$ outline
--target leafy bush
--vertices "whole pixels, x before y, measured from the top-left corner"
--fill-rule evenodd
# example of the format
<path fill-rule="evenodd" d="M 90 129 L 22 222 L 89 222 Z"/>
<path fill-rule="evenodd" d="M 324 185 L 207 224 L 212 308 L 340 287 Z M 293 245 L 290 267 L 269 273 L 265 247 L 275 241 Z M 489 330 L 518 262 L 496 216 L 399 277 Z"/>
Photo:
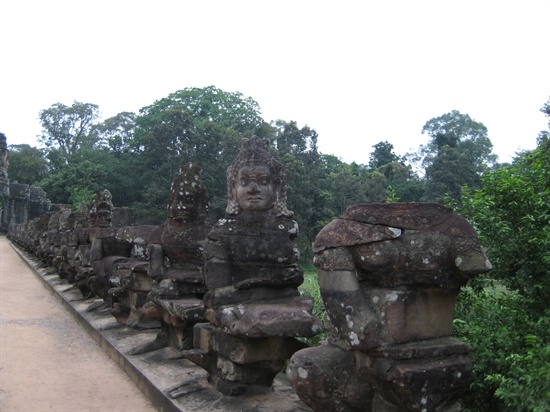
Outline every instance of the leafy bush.
<path fill-rule="evenodd" d="M 304 283 L 299 287 L 300 293 L 303 296 L 313 297 L 314 301 L 313 314 L 323 321 L 325 317 L 325 310 L 321 296 L 317 279 L 317 275 L 315 269 L 312 265 L 303 266 L 305 272 L 304 275 Z M 302 340 L 311 346 L 316 346 L 327 337 L 326 330 L 324 327 L 323 330 L 317 335 L 311 338 L 305 338 Z"/>
<path fill-rule="evenodd" d="M 470 344 L 472 348 L 470 356 L 474 362 L 472 382 L 468 391 L 462 401 L 462 405 L 465 411 L 550 411 L 550 364 L 549 333 L 550 313 L 545 313 L 538 317 L 529 312 L 531 305 L 524 296 L 516 292 L 511 292 L 499 287 L 488 287 L 479 292 L 467 287 L 460 294 L 455 313 L 454 329 L 456 336 Z"/>
<path fill-rule="evenodd" d="M 504 404 L 503 410 L 543 412 L 550 410 L 550 345 L 545 346 L 540 338 L 534 335 L 527 335 L 525 341 L 527 348 L 523 354 L 513 354 L 506 358 L 506 362 L 509 363 L 509 369 L 506 375 L 498 374 L 490 375 L 485 379 L 489 382 L 497 384 L 498 388 L 494 393 Z"/>

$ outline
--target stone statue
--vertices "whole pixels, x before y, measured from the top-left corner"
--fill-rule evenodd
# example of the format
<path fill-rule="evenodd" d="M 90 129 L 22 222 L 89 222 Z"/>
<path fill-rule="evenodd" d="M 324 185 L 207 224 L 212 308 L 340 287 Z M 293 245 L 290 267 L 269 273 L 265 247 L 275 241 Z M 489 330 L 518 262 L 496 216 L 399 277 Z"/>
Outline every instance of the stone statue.
<path fill-rule="evenodd" d="M 316 411 L 352 410 L 393 411 L 455 411 L 460 394 L 467 386 L 472 364 L 467 355 L 470 349 L 467 345 L 451 338 L 454 305 L 460 288 L 473 276 L 490 270 L 491 266 L 473 229 L 465 219 L 453 213 L 451 209 L 432 203 L 357 204 L 347 209 L 342 217 L 331 222 L 320 231 L 314 242 L 315 261 L 321 293 L 326 310 L 329 335 L 329 344 L 296 352 L 288 368 L 289 379 L 302 400 Z"/>
<path fill-rule="evenodd" d="M 211 380 L 220 392 L 230 395 L 250 394 L 270 390 L 275 375 L 280 371 L 291 354 L 305 345 L 294 338 L 300 336 L 313 336 L 321 330 L 321 322 L 311 314 L 313 302 L 311 298 L 301 297 L 297 288 L 303 281 L 303 273 L 298 264 L 299 253 L 293 242 L 298 233 L 298 227 L 286 205 L 286 183 L 283 166 L 270 154 L 267 141 L 255 137 L 243 140 L 240 152 L 227 171 L 228 201 L 225 218 L 219 220 L 209 233 L 205 246 L 204 276 L 208 291 L 205 296 L 206 317 L 210 324 L 203 323 L 194 326 L 195 351 L 186 352 L 187 357 L 207 370 Z"/>
<path fill-rule="evenodd" d="M 209 197 L 207 190 L 201 179 L 202 168 L 194 164 L 181 165 L 180 173 L 171 185 L 167 212 L 167 221 L 152 232 L 148 242 L 149 265 L 147 271 L 147 277 L 152 283 L 148 297 L 149 301 L 144 307 L 145 315 L 161 321 L 161 330 L 155 340 L 135 348 L 129 352 L 134 355 L 156 350 L 169 345 L 179 349 L 188 349 L 192 347 L 193 325 L 204 320 L 204 305 L 202 300 L 206 290 L 203 273 L 203 247 L 209 228 L 206 223 L 208 213 Z"/>
<path fill-rule="evenodd" d="M 6 136 L 2 133 L 0 133 L 0 194 L 5 185 L 8 185 L 9 181 L 8 177 L 9 157 L 9 153 L 7 145 L 7 141 Z"/>

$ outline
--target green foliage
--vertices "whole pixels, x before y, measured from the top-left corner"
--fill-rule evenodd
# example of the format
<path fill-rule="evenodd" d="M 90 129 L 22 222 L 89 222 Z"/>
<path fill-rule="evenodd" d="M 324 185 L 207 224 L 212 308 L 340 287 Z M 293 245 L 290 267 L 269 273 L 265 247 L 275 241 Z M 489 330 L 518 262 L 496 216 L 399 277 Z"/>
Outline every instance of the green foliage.
<path fill-rule="evenodd" d="M 304 283 L 299 287 L 300 295 L 314 298 L 313 314 L 324 322 L 325 318 L 325 308 L 320 293 L 317 277 L 316 269 L 311 265 L 303 265 L 304 273 Z M 311 346 L 315 346 L 327 338 L 326 328 L 322 328 L 324 329 L 317 335 L 311 338 L 302 339 Z"/>
<path fill-rule="evenodd" d="M 439 117 L 431 119 L 424 125 L 422 133 L 427 133 L 431 139 L 429 143 L 420 147 L 418 155 L 425 173 L 426 191 L 422 200 L 442 203 L 446 193 L 450 194 L 456 201 L 460 201 L 460 188 L 464 185 L 468 185 L 472 188 L 480 188 L 480 177 L 488 167 L 495 162 L 496 157 L 492 152 L 492 144 L 487 136 L 487 128 L 481 123 L 475 121 L 467 115 L 454 110 Z"/>
<path fill-rule="evenodd" d="M 379 168 L 383 166 L 400 160 L 398 156 L 394 154 L 393 149 L 393 145 L 386 141 L 380 142 L 373 146 L 374 150 L 370 155 L 369 167 L 373 169 Z"/>
<path fill-rule="evenodd" d="M 438 156 L 434 158 L 432 162 L 426 169 L 426 188 L 423 196 L 423 200 L 441 203 L 447 195 L 456 200 L 461 199 L 461 189 L 463 185 L 468 185 L 477 188 L 481 186 L 481 181 L 480 176 L 476 171 L 474 165 L 464 153 L 462 153 L 456 148 L 445 146 L 439 150 Z"/>
<path fill-rule="evenodd" d="M 203 88 L 186 88 L 173 93 L 149 106 L 142 108 L 136 121 L 138 126 L 135 133 L 134 145 L 135 149 L 141 148 L 142 140 L 156 124 L 160 123 L 164 111 L 169 110 L 185 111 L 199 126 L 204 122 L 212 122 L 222 127 L 233 129 L 240 133 L 253 133 L 257 131 L 261 132 L 265 122 L 261 118 L 259 104 L 249 97 L 244 97 L 240 92 L 225 92 L 213 86 Z"/>
<path fill-rule="evenodd" d="M 509 371 L 504 375 L 499 373 L 487 376 L 487 381 L 494 383 L 499 387 L 494 393 L 504 404 L 503 410 L 543 412 L 550 410 L 550 345 L 544 346 L 540 338 L 534 335 L 527 335 L 525 339 L 527 348 L 524 353 L 511 355 L 505 359 L 509 365 Z"/>
<path fill-rule="evenodd" d="M 36 185 L 40 187 L 47 193 L 50 200 L 54 203 L 71 204 L 71 200 L 79 198 L 82 193 L 96 193 L 105 188 L 104 185 L 107 180 L 107 173 L 100 165 L 89 160 L 83 160 L 78 162 L 71 162 L 61 169 L 58 173 L 49 175 Z M 78 206 L 77 202 L 74 206 Z"/>
<path fill-rule="evenodd" d="M 48 170 L 48 165 L 42 150 L 32 147 L 27 144 L 21 144 L 17 145 L 11 145 L 8 147 L 9 151 L 9 163 L 8 174 L 10 181 L 31 185 L 45 177 Z"/>
<path fill-rule="evenodd" d="M 69 189 L 70 193 L 69 200 L 70 204 L 72 205 L 74 210 L 77 210 L 79 205 L 82 203 L 88 204 L 92 201 L 94 197 L 97 192 L 93 192 L 93 191 L 87 188 L 73 187 Z"/>
<path fill-rule="evenodd" d="M 327 219 L 326 213 L 320 191 L 324 184 L 324 177 L 321 169 L 322 165 L 320 155 L 317 150 L 317 132 L 307 126 L 299 128 L 295 121 L 287 122 L 278 119 L 272 126 L 272 131 L 269 139 L 273 142 L 274 153 L 284 165 L 287 183 L 288 199 L 288 208 L 295 212 L 295 218 L 299 224 L 300 232 L 298 242 L 303 262 L 310 262 L 313 258 L 311 247 L 315 236 L 321 228 L 320 224 Z"/>
<path fill-rule="evenodd" d="M 468 218 L 476 229 L 494 267 L 490 274 L 496 281 L 491 285 L 481 279 L 472 283 L 473 289 L 462 290 L 457 306 L 455 328 L 457 335 L 471 344 L 474 365 L 472 385 L 463 402 L 467 411 L 550 411 L 550 311 L 548 304 L 550 297 L 550 144 L 548 132 L 540 132 L 536 150 L 523 152 L 515 158 L 512 164 L 499 167 L 484 175 L 482 188 L 478 190 L 464 189 L 461 206 L 457 204 L 457 212 Z M 542 110 L 550 117 L 550 99 Z"/>
<path fill-rule="evenodd" d="M 495 411 L 509 410 L 542 411 L 550 407 L 548 374 L 550 370 L 550 359 L 548 349 L 550 341 L 550 312 L 537 316 L 530 311 L 529 299 L 516 292 L 509 291 L 498 285 L 494 287 L 487 287 L 478 291 L 466 287 L 461 291 L 455 313 L 454 327 L 456 336 L 473 346 L 470 356 L 474 362 L 471 386 L 462 400 L 462 406 L 465 411 Z"/>
<path fill-rule="evenodd" d="M 53 167 L 57 169 L 70 162 L 74 154 L 82 147 L 92 147 L 96 143 L 91 132 L 95 121 L 99 115 L 99 109 L 97 105 L 88 103 L 83 103 L 75 101 L 70 107 L 60 103 L 55 103 L 48 109 L 40 111 L 39 116 L 42 127 L 42 134 L 38 140 L 46 146 L 46 152 L 53 154 L 48 157 Z"/>
<path fill-rule="evenodd" d="M 458 211 L 470 219 L 479 232 L 482 243 L 486 247 L 494 268 L 492 275 L 503 282 L 506 286 L 534 299 L 535 310 L 547 308 L 550 297 L 550 141 L 546 138 L 541 138 L 537 150 L 522 153 L 515 159 L 513 164 L 499 168 L 485 175 L 483 179 L 483 189 L 473 192 L 467 189 L 463 193 L 463 207 Z"/>
<path fill-rule="evenodd" d="M 106 147 L 116 154 L 128 153 L 132 151 L 132 143 L 136 126 L 136 114 L 131 112 L 121 112 L 115 116 L 107 119 L 103 122 L 94 126 L 92 131 L 96 136 L 97 140 L 101 146 Z"/>

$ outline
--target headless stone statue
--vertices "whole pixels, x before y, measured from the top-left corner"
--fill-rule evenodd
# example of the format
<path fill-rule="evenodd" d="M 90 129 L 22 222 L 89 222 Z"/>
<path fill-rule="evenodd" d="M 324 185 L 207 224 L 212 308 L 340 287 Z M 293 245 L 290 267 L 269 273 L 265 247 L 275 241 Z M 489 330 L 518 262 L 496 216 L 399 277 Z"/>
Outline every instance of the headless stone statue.
<path fill-rule="evenodd" d="M 466 389 L 472 365 L 467 356 L 470 349 L 466 344 L 451 338 L 454 306 L 459 289 L 473 276 L 490 270 L 491 266 L 473 229 L 465 219 L 453 213 L 451 209 L 432 203 L 357 204 L 347 209 L 342 217 L 331 222 L 320 231 L 314 242 L 315 261 L 321 294 L 327 313 L 329 336 L 329 344 L 297 352 L 291 360 L 288 370 L 289 379 L 301 399 L 316 411 L 348 411 L 371 410 L 377 412 L 417 411 L 456 411 L 461 392 Z"/>
<path fill-rule="evenodd" d="M 224 394 L 233 395 L 247 394 L 270 390 L 273 379 L 293 352 L 304 346 L 294 337 L 313 336 L 321 330 L 321 322 L 311 314 L 313 302 L 311 298 L 301 297 L 297 288 L 303 281 L 303 273 L 298 264 L 298 251 L 293 242 L 298 233 L 297 223 L 291 218 L 292 214 L 286 207 L 286 184 L 282 165 L 269 152 L 267 142 L 254 137 L 244 140 L 238 156 L 227 170 L 228 200 L 225 218 L 219 220 L 209 233 L 205 246 L 204 276 L 208 291 L 205 297 L 206 317 L 210 324 L 198 324 L 195 328 L 195 352 L 188 352 L 187 357 L 207 370 L 217 389 Z"/>

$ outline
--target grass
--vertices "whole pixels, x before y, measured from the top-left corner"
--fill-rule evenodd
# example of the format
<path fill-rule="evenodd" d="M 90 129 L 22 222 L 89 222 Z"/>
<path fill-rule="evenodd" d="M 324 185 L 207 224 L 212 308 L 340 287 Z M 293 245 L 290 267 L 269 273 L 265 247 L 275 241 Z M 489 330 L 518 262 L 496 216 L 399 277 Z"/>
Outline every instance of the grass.
<path fill-rule="evenodd" d="M 324 321 L 325 315 L 325 311 L 320 292 L 317 277 L 316 269 L 311 265 L 305 265 L 301 267 L 304 271 L 304 281 L 298 289 L 303 296 L 313 297 L 314 301 L 313 314 Z M 302 340 L 311 346 L 317 346 L 321 340 L 326 339 L 326 331 L 324 327 L 322 332 L 311 338 L 305 338 Z"/>

